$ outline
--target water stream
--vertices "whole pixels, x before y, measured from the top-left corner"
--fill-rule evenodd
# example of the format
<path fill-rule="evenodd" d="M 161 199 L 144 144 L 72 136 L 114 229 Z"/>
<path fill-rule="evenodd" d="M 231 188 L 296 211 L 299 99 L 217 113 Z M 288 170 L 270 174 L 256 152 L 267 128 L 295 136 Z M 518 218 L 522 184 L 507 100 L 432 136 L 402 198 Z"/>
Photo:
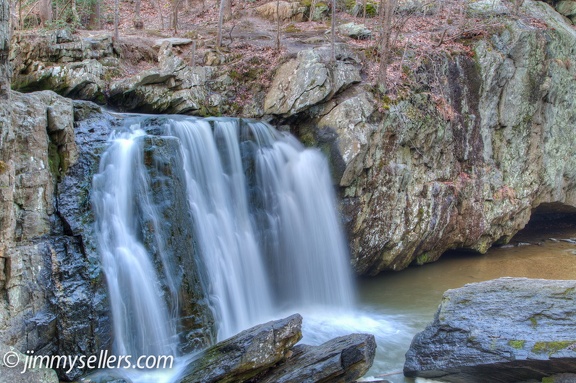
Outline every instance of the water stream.
<path fill-rule="evenodd" d="M 554 225 L 547 227 L 532 224 L 525 230 L 519 233 L 511 242 L 512 246 L 491 248 L 485 256 L 462 252 L 454 252 L 444 255 L 439 261 L 422 266 L 412 267 L 400 272 L 386 273 L 374 278 L 360 279 L 359 284 L 360 309 L 385 320 L 387 328 L 393 328 L 397 332 L 381 331 L 375 335 L 379 337 L 376 361 L 366 377 L 379 377 L 395 383 L 414 382 L 401 374 L 404 362 L 404 355 L 408 349 L 413 336 L 424 329 L 426 325 L 432 321 L 444 291 L 471 283 L 503 277 L 523 277 L 549 279 L 576 279 L 576 244 L 561 240 L 576 238 L 575 220 L 571 220 L 568 225 Z"/>
<path fill-rule="evenodd" d="M 256 324 L 296 312 L 309 316 L 305 331 L 310 335 L 326 329 L 324 319 L 352 311 L 356 295 L 349 266 L 347 248 L 338 220 L 335 198 L 327 161 L 317 149 L 306 149 L 291 135 L 279 132 L 265 123 L 227 119 L 202 119 L 178 116 L 155 119 L 148 116 L 131 116 L 111 139 L 109 147 L 101 159 L 100 169 L 93 182 L 93 200 L 99 248 L 109 288 L 114 330 L 114 352 L 119 355 L 178 355 L 178 305 L 178 282 L 173 277 L 174 264 L 164 253 L 165 246 L 161 226 L 165 224 L 155 209 L 152 187 L 144 161 L 146 131 L 178 138 L 181 148 L 172 155 L 181 157 L 186 178 L 187 205 L 179 208 L 190 210 L 196 243 L 207 276 L 205 286 L 216 319 L 218 340 L 224 339 Z M 151 246 L 161 260 L 153 258 L 143 241 L 143 230 L 154 234 Z M 137 373 L 121 374 L 126 379 L 144 382 L 158 379 Z"/>
<path fill-rule="evenodd" d="M 187 207 L 191 213 L 195 238 L 206 276 L 205 286 L 216 318 L 218 339 L 223 339 L 255 324 L 297 312 L 304 316 L 304 343 L 318 344 L 338 336 L 356 332 L 373 333 L 378 343 L 376 360 L 369 375 L 397 383 L 406 382 L 401 373 L 405 353 L 413 336 L 431 321 L 443 291 L 469 283 L 505 276 L 522 276 L 540 278 L 576 279 L 576 245 L 528 234 L 526 241 L 540 245 L 494 249 L 484 256 L 458 254 L 444 257 L 436 263 L 359 281 L 359 301 L 349 269 L 347 247 L 339 225 L 333 188 L 326 160 L 318 150 L 306 149 L 289 134 L 279 132 L 264 123 L 219 118 L 161 117 L 150 130 L 150 116 L 126 118 L 126 124 L 110 140 L 110 146 L 102 157 L 99 172 L 94 178 L 93 203 L 97 224 L 98 242 L 109 290 L 114 330 L 114 353 L 122 355 L 178 355 L 178 290 L 179 281 L 174 278 L 175 265 L 163 255 L 166 244 L 160 234 L 152 237 L 152 245 L 160 257 L 154 260 L 142 239 L 142 215 L 150 233 L 161 233 L 162 222 L 151 202 L 151 188 L 143 158 L 145 130 L 178 138 L 181 149 L 173 154 L 181 157 L 186 179 Z M 178 367 L 171 372 L 134 371 L 121 375 L 134 382 L 171 382 L 178 371 Z M 559 238 L 575 238 L 576 232 L 550 233 Z"/>

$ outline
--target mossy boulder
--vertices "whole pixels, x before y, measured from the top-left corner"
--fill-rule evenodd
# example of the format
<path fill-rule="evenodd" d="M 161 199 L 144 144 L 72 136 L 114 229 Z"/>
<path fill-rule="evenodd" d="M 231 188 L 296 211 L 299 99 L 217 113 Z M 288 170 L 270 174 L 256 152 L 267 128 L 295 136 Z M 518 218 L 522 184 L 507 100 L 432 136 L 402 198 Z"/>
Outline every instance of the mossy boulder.
<path fill-rule="evenodd" d="M 502 278 L 495 280 L 472 284 L 445 292 L 433 322 L 422 332 L 416 335 L 406 355 L 405 375 L 411 377 L 437 378 L 447 382 L 477 383 L 484 382 L 515 382 L 546 378 L 551 375 L 576 371 L 576 331 L 573 325 L 573 309 L 576 298 L 576 281 L 561 281 L 518 278 Z"/>

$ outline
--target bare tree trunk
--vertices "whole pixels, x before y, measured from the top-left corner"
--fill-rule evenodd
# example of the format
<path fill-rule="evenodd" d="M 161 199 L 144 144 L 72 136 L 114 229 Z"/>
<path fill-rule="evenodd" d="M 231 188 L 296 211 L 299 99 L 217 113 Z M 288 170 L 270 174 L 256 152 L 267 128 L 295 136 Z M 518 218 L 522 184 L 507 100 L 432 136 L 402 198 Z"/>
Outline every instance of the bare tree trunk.
<path fill-rule="evenodd" d="M 182 1 L 178 0 L 172 0 L 172 20 L 171 22 L 173 30 L 175 36 L 178 32 L 178 17 L 179 7 Z"/>
<path fill-rule="evenodd" d="M 119 0 L 115 0 L 114 5 L 114 40 L 117 41 L 119 40 Z"/>
<path fill-rule="evenodd" d="M 279 51 L 280 51 L 280 30 L 281 26 L 279 10 L 279 5 L 280 1 L 278 0 L 276 2 L 276 10 L 277 26 L 276 45 L 276 50 Z"/>
<path fill-rule="evenodd" d="M 523 5 L 524 1 L 525 0 L 515 0 L 514 5 L 514 14 L 517 15 L 519 14 L 520 8 Z"/>
<path fill-rule="evenodd" d="M 336 14 L 336 0 L 332 0 L 332 7 L 331 28 L 331 60 L 334 64 L 336 60 L 335 53 L 335 34 Z"/>
<path fill-rule="evenodd" d="M 220 48 L 222 44 L 222 30 L 224 18 L 224 11 L 225 3 L 224 5 L 225 0 L 220 0 L 219 17 L 218 25 L 217 38 L 217 43 L 216 48 Z"/>
<path fill-rule="evenodd" d="M 367 0 L 363 0 L 363 23 L 366 23 L 367 5 Z"/>
<path fill-rule="evenodd" d="M 143 29 L 143 22 L 140 14 L 141 4 L 141 0 L 136 0 L 135 3 L 135 8 L 133 22 L 134 28 L 138 30 Z"/>
<path fill-rule="evenodd" d="M 45 25 L 53 20 L 53 18 L 52 5 L 51 0 L 40 0 L 39 9 L 39 14 L 41 22 L 41 26 L 45 27 Z M 20 4 L 22 3 L 20 0 Z"/>
<path fill-rule="evenodd" d="M 157 1 L 156 0 L 152 0 L 152 3 L 158 12 L 159 18 L 160 16 L 160 21 L 161 29 L 164 29 L 165 27 L 164 19 L 163 15 L 162 10 Z"/>
<path fill-rule="evenodd" d="M 232 13 L 231 6 L 232 0 L 223 0 L 224 4 L 224 20 L 228 21 L 229 20 L 232 18 Z"/>
<path fill-rule="evenodd" d="M 315 8 L 316 4 L 316 0 L 312 0 L 310 8 L 309 21 L 313 21 L 314 17 Z"/>
<path fill-rule="evenodd" d="M 380 63 L 378 75 L 378 87 L 381 93 L 385 93 L 387 88 L 386 81 L 387 83 L 387 71 L 390 53 L 390 40 L 392 25 L 392 16 L 394 11 L 396 0 L 381 0 L 381 6 L 380 10 L 381 14 L 381 32 L 380 55 Z"/>
<path fill-rule="evenodd" d="M 78 13 L 75 0 L 72 0 L 71 2 L 71 6 L 72 18 L 74 24 L 78 23 L 79 25 L 81 21 Z"/>
<path fill-rule="evenodd" d="M 91 7 L 91 11 L 89 19 L 89 25 L 88 25 L 90 29 L 98 30 L 101 29 L 101 15 L 100 0 L 95 0 Z"/>

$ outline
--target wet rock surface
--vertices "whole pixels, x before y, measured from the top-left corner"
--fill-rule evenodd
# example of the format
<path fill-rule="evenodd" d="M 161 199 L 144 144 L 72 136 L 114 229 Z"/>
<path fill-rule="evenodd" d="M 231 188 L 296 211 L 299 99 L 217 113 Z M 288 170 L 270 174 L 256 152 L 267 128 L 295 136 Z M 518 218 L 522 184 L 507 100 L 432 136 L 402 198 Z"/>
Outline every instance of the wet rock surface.
<path fill-rule="evenodd" d="M 576 332 L 573 325 L 574 300 L 576 296 L 576 281 L 560 281 L 519 278 L 501 278 L 496 280 L 472 284 L 446 292 L 433 322 L 422 332 L 416 335 L 406 355 L 405 376 L 430 378 L 450 382 L 513 382 L 526 381 L 574 371 L 576 367 Z"/>
<path fill-rule="evenodd" d="M 289 317 L 256 326 L 209 348 L 188 366 L 180 383 L 203 382 L 265 382 L 269 383 L 294 382 L 352 382 L 364 375 L 372 364 L 376 347 L 374 336 L 366 334 L 354 334 L 333 339 L 319 346 L 295 345 L 302 337 L 301 330 L 302 318 L 298 313 Z"/>
<path fill-rule="evenodd" d="M 169 306 L 173 309 L 178 308 L 181 328 L 177 329 L 181 337 L 180 348 L 183 353 L 204 348 L 213 343 L 215 331 L 214 318 L 205 293 L 207 284 L 203 273 L 204 267 L 197 251 L 192 228 L 194 224 L 188 206 L 185 176 L 180 143 L 176 137 L 162 137 L 146 136 L 142 142 L 144 162 L 148 171 L 151 188 L 150 193 L 155 214 L 151 215 L 149 211 L 142 211 L 138 213 L 143 233 L 143 243 L 153 257 L 155 266 L 165 291 Z M 178 291 L 169 291 L 167 279 L 172 281 L 173 285 L 178 286 Z M 154 217 L 162 217 L 159 223 Z"/>

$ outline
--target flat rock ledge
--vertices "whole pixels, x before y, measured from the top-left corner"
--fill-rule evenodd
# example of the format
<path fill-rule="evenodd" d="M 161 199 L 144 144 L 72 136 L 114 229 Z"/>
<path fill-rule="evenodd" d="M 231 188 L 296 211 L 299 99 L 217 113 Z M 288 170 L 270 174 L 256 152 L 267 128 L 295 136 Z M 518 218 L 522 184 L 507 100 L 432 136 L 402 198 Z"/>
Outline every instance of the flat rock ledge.
<path fill-rule="evenodd" d="M 415 336 L 407 353 L 404 374 L 409 377 L 430 378 L 448 382 L 477 383 L 484 382 L 563 381 L 567 374 L 576 371 L 576 281 L 566 281 L 519 278 L 501 278 L 496 280 L 465 285 L 461 288 L 447 291 L 431 325 Z"/>
<path fill-rule="evenodd" d="M 277 383 L 300 382 L 352 382 L 364 375 L 371 366 L 374 358 L 376 346 L 373 335 L 365 334 L 353 334 L 331 340 L 319 346 L 295 345 L 302 337 L 301 328 L 302 318 L 298 313 L 289 317 L 259 325 L 244 331 L 205 350 L 193 361 L 189 364 L 182 375 L 180 383 L 273 382 Z"/>

